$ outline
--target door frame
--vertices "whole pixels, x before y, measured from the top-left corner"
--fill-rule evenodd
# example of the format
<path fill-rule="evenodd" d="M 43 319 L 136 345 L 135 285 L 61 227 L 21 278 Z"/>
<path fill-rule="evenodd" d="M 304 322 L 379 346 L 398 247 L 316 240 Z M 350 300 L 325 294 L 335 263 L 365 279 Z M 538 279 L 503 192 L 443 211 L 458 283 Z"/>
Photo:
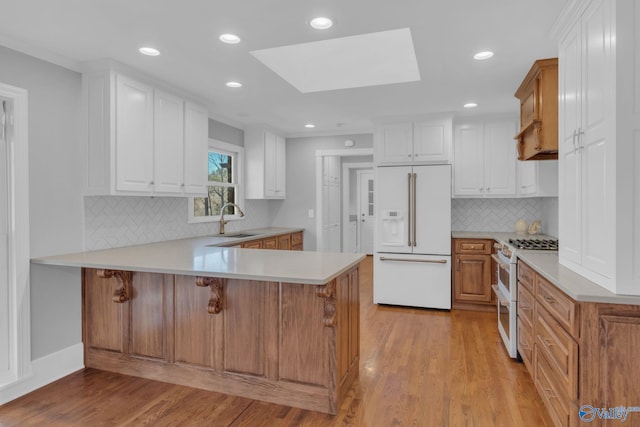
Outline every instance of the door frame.
<path fill-rule="evenodd" d="M 346 245 L 346 237 L 348 232 L 349 220 L 349 211 L 343 207 L 349 206 L 350 192 L 350 175 L 352 169 L 359 170 L 365 170 L 369 169 L 374 172 L 374 162 L 360 162 L 358 163 L 343 163 L 342 168 L 342 174 L 343 178 L 342 185 L 342 204 L 343 208 L 341 214 L 342 214 L 342 231 L 343 235 L 342 242 L 342 248 L 345 249 Z"/>
<path fill-rule="evenodd" d="M 323 178 L 322 174 L 323 162 L 323 157 L 328 156 L 351 157 L 360 156 L 373 156 L 373 148 L 357 148 L 353 149 L 318 150 L 316 150 L 316 200 L 315 204 L 316 222 L 316 251 L 323 246 L 322 227 L 322 184 Z"/>
<path fill-rule="evenodd" d="M 4 403 L 7 397 L 4 392 L 11 386 L 28 378 L 32 375 L 31 358 L 30 303 L 30 289 L 29 206 L 28 108 L 28 90 L 0 83 L 0 96 L 12 104 L 12 112 L 9 116 L 9 120 L 13 125 L 12 139 L 7 141 L 8 161 L 8 220 L 13 232 L 9 232 L 8 245 L 8 270 L 9 342 L 0 345 L 8 344 L 10 368 L 7 375 L 0 382 L 0 404 Z"/>
<path fill-rule="evenodd" d="M 372 164 L 371 168 L 367 168 L 361 169 L 356 171 L 357 177 L 357 198 L 358 214 L 362 211 L 362 195 L 360 194 L 361 190 L 362 177 L 363 173 L 371 174 L 373 177 L 374 185 L 375 187 L 375 171 Z M 357 227 L 357 248 L 359 253 L 364 253 L 361 246 L 362 238 L 361 239 L 362 234 L 361 225 L 362 223 L 359 216 L 358 216 Z M 375 228 L 375 222 L 372 229 L 372 235 Z M 371 254 L 373 254 L 374 250 L 373 245 L 372 247 Z M 375 217 L 375 209 L 374 211 L 374 219 Z M 375 198 L 374 200 L 374 207 L 375 205 Z M 373 240 L 373 234 L 372 237 Z"/>

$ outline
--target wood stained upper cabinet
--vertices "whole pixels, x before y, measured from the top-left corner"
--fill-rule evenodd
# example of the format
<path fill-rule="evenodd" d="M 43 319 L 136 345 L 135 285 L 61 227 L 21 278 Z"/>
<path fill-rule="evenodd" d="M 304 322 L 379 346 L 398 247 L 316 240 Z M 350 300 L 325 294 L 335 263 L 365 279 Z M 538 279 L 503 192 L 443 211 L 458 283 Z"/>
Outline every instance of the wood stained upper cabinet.
<path fill-rule="evenodd" d="M 375 158 L 377 164 L 407 164 L 450 163 L 451 159 L 452 124 L 450 117 L 443 119 L 434 119 L 411 123 L 399 123 L 382 125 L 377 129 L 375 145 Z"/>
<path fill-rule="evenodd" d="M 520 130 L 516 137 L 518 148 L 518 159 L 523 160 L 545 160 L 558 158 L 558 104 L 557 100 L 558 90 L 558 58 L 551 58 L 536 61 L 514 95 L 520 100 Z"/>
<path fill-rule="evenodd" d="M 284 138 L 264 129 L 246 129 L 244 142 L 245 150 L 246 172 L 246 199 L 284 199 L 286 195 L 286 143 Z"/>
<path fill-rule="evenodd" d="M 83 132 L 87 142 L 84 151 L 84 194 L 89 195 L 158 195 L 169 196 L 200 195 L 206 192 L 207 171 L 206 164 L 208 121 L 208 113 L 206 109 L 186 101 L 180 97 L 108 68 L 83 73 Z"/>
<path fill-rule="evenodd" d="M 454 147 L 454 196 L 461 197 L 507 197 L 516 195 L 516 158 L 515 145 L 511 136 L 516 126 L 514 118 L 505 119 L 471 120 L 460 122 L 455 125 Z"/>

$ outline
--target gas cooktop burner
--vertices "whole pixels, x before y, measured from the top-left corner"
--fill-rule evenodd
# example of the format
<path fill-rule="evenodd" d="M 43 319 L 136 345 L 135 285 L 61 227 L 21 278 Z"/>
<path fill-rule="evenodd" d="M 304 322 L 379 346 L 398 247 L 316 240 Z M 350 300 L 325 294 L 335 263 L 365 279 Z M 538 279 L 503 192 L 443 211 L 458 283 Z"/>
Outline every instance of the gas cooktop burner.
<path fill-rule="evenodd" d="M 509 239 L 509 243 L 518 249 L 533 250 L 541 250 L 558 251 L 558 239 Z"/>

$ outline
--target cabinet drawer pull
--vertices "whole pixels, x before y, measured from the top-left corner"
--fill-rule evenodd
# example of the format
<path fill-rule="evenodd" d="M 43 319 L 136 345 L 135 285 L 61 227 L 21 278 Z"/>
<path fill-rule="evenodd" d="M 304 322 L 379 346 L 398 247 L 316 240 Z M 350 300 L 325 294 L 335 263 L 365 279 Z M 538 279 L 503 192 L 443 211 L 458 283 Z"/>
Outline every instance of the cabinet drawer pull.
<path fill-rule="evenodd" d="M 547 388 L 543 387 L 543 389 L 549 398 L 556 398 L 558 397 L 554 394 L 552 389 Z"/>
<path fill-rule="evenodd" d="M 554 345 L 553 341 L 548 338 L 544 337 L 543 336 L 542 340 L 547 347 L 552 347 Z"/>
<path fill-rule="evenodd" d="M 546 302 L 550 304 L 554 304 L 558 302 L 553 298 L 546 295 L 543 297 Z"/>

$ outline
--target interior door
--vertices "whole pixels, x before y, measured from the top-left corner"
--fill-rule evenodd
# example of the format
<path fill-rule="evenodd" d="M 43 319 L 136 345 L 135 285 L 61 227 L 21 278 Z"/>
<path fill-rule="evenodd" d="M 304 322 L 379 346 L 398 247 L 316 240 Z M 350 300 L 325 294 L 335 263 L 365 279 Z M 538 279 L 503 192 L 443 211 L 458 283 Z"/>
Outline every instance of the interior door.
<path fill-rule="evenodd" d="M 373 253 L 373 233 L 375 220 L 374 191 L 374 174 L 372 170 L 358 171 L 358 203 L 357 252 L 371 254 Z"/>

